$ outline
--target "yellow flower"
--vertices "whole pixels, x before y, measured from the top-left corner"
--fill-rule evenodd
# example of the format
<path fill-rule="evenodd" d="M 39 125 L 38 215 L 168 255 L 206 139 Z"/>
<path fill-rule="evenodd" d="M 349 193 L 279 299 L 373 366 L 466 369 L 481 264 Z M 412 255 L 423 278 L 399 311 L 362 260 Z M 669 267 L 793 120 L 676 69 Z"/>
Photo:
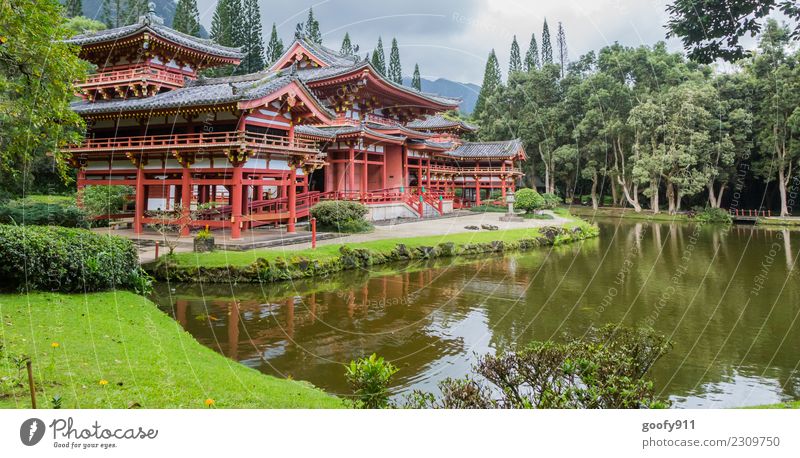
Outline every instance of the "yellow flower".
<path fill-rule="evenodd" d="M 102 379 L 99 382 L 99 384 L 102 386 L 108 385 L 108 380 Z"/>
<path fill-rule="evenodd" d="M 206 407 L 211 407 L 215 405 L 215 400 L 213 399 L 209 398 L 205 400 L 204 403 Z"/>
<path fill-rule="evenodd" d="M 61 345 L 57 342 L 52 342 L 51 345 L 52 348 L 57 348 Z"/>

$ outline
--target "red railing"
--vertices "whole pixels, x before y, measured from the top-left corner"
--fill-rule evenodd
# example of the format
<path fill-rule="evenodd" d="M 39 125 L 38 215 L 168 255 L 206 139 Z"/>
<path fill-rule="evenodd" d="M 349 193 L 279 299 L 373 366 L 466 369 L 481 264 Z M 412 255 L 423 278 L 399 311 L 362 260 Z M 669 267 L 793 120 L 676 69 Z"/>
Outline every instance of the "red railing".
<path fill-rule="evenodd" d="M 106 84 L 117 83 L 141 80 L 155 81 L 169 84 L 177 86 L 183 86 L 184 82 L 184 75 L 163 70 L 146 67 L 135 68 L 99 73 L 89 76 L 85 82 L 76 84 L 80 87 L 96 86 Z"/>
<path fill-rule="evenodd" d="M 401 126 L 402 124 L 396 120 L 373 114 L 366 114 L 363 119 L 366 122 L 372 122 L 372 123 L 390 126 Z M 362 122 L 362 118 L 351 118 L 344 115 L 346 114 L 339 114 L 334 121 L 334 125 L 358 125 Z"/>
<path fill-rule="evenodd" d="M 244 144 L 250 147 L 270 149 L 295 150 L 305 152 L 318 152 L 317 145 L 314 141 L 297 138 L 291 141 L 288 137 L 261 133 L 234 131 L 229 132 L 191 133 L 105 138 L 93 138 L 87 139 L 80 145 L 69 149 L 76 151 L 113 150 L 147 150 L 168 149 L 184 147 L 235 146 Z"/>
<path fill-rule="evenodd" d="M 771 217 L 771 210 L 766 210 L 744 209 L 730 209 L 729 211 L 732 216 L 737 217 Z"/>

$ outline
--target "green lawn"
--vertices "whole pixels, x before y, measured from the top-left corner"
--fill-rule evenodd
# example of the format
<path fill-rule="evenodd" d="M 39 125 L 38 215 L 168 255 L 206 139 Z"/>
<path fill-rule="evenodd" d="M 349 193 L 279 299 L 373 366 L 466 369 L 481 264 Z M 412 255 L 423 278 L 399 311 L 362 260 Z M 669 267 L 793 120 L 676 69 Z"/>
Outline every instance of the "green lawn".
<path fill-rule="evenodd" d="M 776 404 L 764 405 L 752 407 L 750 408 L 757 409 L 800 409 L 800 401 L 793 401 L 789 402 Z"/>
<path fill-rule="evenodd" d="M 308 259 L 323 261 L 333 260 L 340 256 L 339 250 L 342 244 L 354 249 L 359 248 L 369 249 L 376 252 L 387 253 L 395 249 L 397 244 L 404 244 L 411 248 L 426 246 L 435 246 L 441 243 L 452 242 L 458 245 L 473 243 L 486 243 L 496 241 L 508 242 L 538 237 L 541 233 L 535 228 L 528 228 L 499 231 L 489 231 L 483 230 L 473 232 L 420 237 L 379 240 L 375 241 L 358 243 L 340 243 L 320 246 L 315 249 L 304 249 L 300 250 L 288 248 L 259 249 L 246 251 L 218 251 L 207 253 L 178 253 L 173 256 L 179 266 L 202 266 L 207 267 L 246 266 L 251 264 L 260 258 L 273 261 L 280 257 L 286 258 L 296 256 L 301 256 Z M 587 223 L 582 222 L 571 222 L 564 225 L 568 228 Z"/>
<path fill-rule="evenodd" d="M 662 212 L 658 214 L 653 214 L 652 211 L 645 209 L 638 213 L 631 208 L 609 207 L 601 207 L 595 210 L 590 206 L 569 206 L 569 212 L 574 215 L 586 218 L 597 217 L 606 217 L 632 219 L 656 221 L 681 222 L 689 221 L 689 218 L 685 215 L 680 214 L 676 215 L 671 215 L 667 212 Z"/>
<path fill-rule="evenodd" d="M 53 398 L 60 395 L 63 408 L 127 408 L 134 405 L 149 408 L 205 408 L 206 400 L 214 400 L 214 407 L 253 408 L 342 408 L 342 401 L 304 383 L 267 376 L 226 358 L 203 346 L 182 329 L 180 325 L 145 298 L 128 292 L 110 292 L 81 295 L 43 293 L 0 295 L 0 408 L 30 408 L 26 373 L 16 368 L 20 355 L 30 356 L 33 364 L 39 407 L 51 408 Z"/>

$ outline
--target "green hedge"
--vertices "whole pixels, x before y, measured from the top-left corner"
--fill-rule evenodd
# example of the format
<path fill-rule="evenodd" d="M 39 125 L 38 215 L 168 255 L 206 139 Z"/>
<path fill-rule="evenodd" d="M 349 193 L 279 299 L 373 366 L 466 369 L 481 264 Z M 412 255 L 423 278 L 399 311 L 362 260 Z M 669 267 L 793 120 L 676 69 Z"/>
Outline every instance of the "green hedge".
<path fill-rule="evenodd" d="M 17 199 L 0 204 L 0 223 L 4 224 L 31 225 L 51 225 L 55 226 L 88 228 L 90 224 L 85 212 L 75 205 L 74 199 L 67 201 L 53 201 L 47 202 L 30 199 Z"/>
<path fill-rule="evenodd" d="M 367 207 L 361 203 L 349 201 L 323 201 L 315 205 L 311 210 L 311 215 L 316 219 L 318 224 L 322 230 L 329 230 L 339 232 L 351 233 L 368 232 L 372 229 L 372 225 L 364 219 L 368 212 Z"/>
<path fill-rule="evenodd" d="M 5 288 L 70 292 L 81 292 L 98 291 L 120 288 L 140 289 L 148 283 L 139 267 L 137 250 L 130 240 L 119 237 L 99 235 L 86 230 L 46 226 L 22 226 L 0 225 L 0 257 L 3 261 L 0 265 L 0 285 Z"/>

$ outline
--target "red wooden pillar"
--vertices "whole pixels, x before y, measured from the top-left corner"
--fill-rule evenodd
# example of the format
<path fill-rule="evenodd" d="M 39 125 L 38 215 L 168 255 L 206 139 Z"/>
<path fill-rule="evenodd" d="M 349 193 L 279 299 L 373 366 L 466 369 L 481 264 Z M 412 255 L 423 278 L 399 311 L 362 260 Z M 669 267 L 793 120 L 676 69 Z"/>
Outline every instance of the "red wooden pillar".
<path fill-rule="evenodd" d="M 507 180 L 505 176 L 501 176 L 501 184 L 502 198 L 505 203 L 506 196 L 506 192 Z"/>
<path fill-rule="evenodd" d="M 135 198 L 134 221 L 133 226 L 135 234 L 141 234 L 143 230 L 143 224 L 142 220 L 144 216 L 145 208 L 145 193 L 143 181 L 144 181 L 144 173 L 143 164 L 139 164 L 137 167 L 135 191 Z"/>
<path fill-rule="evenodd" d="M 366 150 L 362 153 L 363 155 L 363 167 L 361 181 L 361 195 L 364 196 L 368 191 L 369 176 L 368 175 L 368 153 Z"/>
<path fill-rule="evenodd" d="M 481 192 L 480 181 L 480 177 L 476 175 L 475 178 L 476 186 L 475 184 L 476 194 L 476 206 L 480 206 L 481 204 Z"/>
<path fill-rule="evenodd" d="M 76 205 L 79 207 L 83 207 L 82 192 L 85 187 L 85 182 L 86 174 L 84 168 L 79 168 L 77 174 L 77 184 Z"/>
<path fill-rule="evenodd" d="M 355 149 L 354 151 L 355 146 L 352 142 L 349 147 L 347 169 L 347 187 L 346 191 L 354 192 L 355 184 Z"/>
<path fill-rule="evenodd" d="M 408 159 L 407 150 L 404 144 L 401 148 L 402 160 L 401 182 L 401 186 L 405 190 L 408 186 L 408 180 L 409 180 L 408 176 L 409 172 L 408 167 Z"/>
<path fill-rule="evenodd" d="M 181 193 L 181 207 L 182 213 L 181 217 L 185 220 L 191 219 L 190 218 L 192 190 L 190 169 L 188 164 L 183 166 L 182 170 Z M 187 225 L 181 229 L 181 236 L 188 236 L 190 233 L 190 227 Z"/>
<path fill-rule="evenodd" d="M 426 184 L 428 188 L 428 192 L 430 192 L 430 188 L 432 187 L 431 180 L 431 164 L 430 157 L 428 157 L 427 160 L 427 169 L 426 173 L 427 177 L 426 180 Z"/>
<path fill-rule="evenodd" d="M 295 223 L 296 225 L 296 170 L 294 166 L 291 166 L 289 174 L 288 199 L 288 210 L 289 214 L 288 218 L 287 229 L 287 233 L 296 233 Z"/>
<path fill-rule="evenodd" d="M 231 192 L 231 207 L 232 211 L 231 222 L 231 239 L 241 239 L 242 203 L 242 164 L 235 164 L 232 169 Z"/>
<path fill-rule="evenodd" d="M 388 185 L 386 184 L 388 183 L 387 176 L 387 156 L 388 152 L 385 146 L 384 149 L 383 157 L 382 176 L 382 189 L 386 189 Z"/>

